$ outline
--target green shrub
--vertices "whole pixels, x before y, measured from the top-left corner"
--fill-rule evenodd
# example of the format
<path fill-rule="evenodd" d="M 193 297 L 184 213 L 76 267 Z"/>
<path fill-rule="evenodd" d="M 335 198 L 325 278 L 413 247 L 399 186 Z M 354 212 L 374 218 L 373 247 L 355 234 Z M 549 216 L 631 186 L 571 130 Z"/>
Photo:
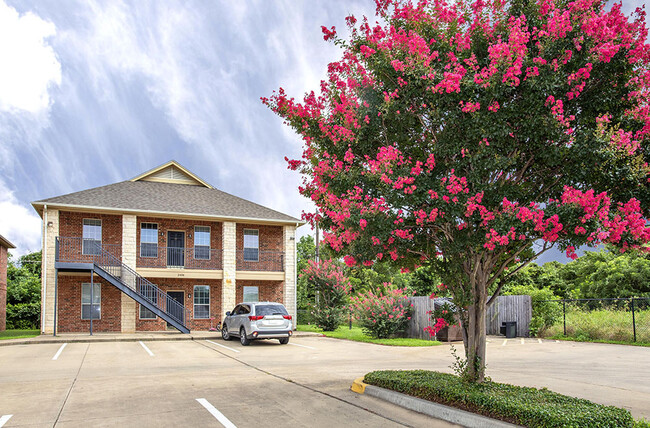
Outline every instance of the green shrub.
<path fill-rule="evenodd" d="M 388 338 L 399 332 L 406 330 L 409 324 L 411 309 L 411 305 L 405 293 L 406 289 L 394 289 L 384 293 L 375 294 L 371 291 L 351 298 L 351 305 L 360 325 L 365 333 L 374 338 Z"/>
<path fill-rule="evenodd" d="M 345 308 L 339 307 L 329 307 L 320 305 L 314 308 L 310 313 L 314 324 L 324 331 L 334 331 L 345 321 L 346 315 L 348 312 Z"/>
<path fill-rule="evenodd" d="M 23 330 L 30 329 L 40 329 L 40 317 L 41 307 L 40 303 L 21 303 L 19 304 L 7 304 L 6 317 L 6 329 L 19 329 Z"/>
<path fill-rule="evenodd" d="M 531 336 L 536 337 L 540 335 L 547 329 L 554 325 L 562 316 L 562 312 L 561 303 L 549 301 L 558 299 L 549 288 L 538 289 L 531 285 L 520 286 L 511 287 L 508 291 L 506 295 L 530 295 L 532 306 L 532 317 L 529 325 L 529 329 Z"/>
<path fill-rule="evenodd" d="M 629 411 L 617 407 L 600 405 L 587 400 L 570 397 L 553 392 L 545 388 L 539 389 L 492 382 L 477 384 L 463 382 L 455 375 L 422 370 L 410 371 L 377 371 L 366 374 L 364 381 L 369 384 L 389 389 L 431 401 L 465 409 L 476 413 L 529 427 L 632 427 L 636 424 Z"/>
<path fill-rule="evenodd" d="M 632 311 L 607 309 L 589 310 L 583 310 L 567 303 L 566 308 L 566 337 L 581 341 L 599 340 L 621 342 L 633 342 L 634 338 L 632 324 Z M 650 325 L 650 310 L 635 311 L 635 319 L 637 327 L 637 342 L 650 343 L 650 328 L 639 328 L 639 326 Z M 564 326 L 562 316 L 559 321 L 542 333 L 546 337 L 562 336 L 564 332 Z"/>

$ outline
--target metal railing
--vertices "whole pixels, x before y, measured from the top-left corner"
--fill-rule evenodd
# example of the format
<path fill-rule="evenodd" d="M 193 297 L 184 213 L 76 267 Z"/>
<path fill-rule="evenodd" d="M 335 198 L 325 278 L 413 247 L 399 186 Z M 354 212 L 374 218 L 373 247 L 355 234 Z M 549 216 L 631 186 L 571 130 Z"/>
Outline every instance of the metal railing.
<path fill-rule="evenodd" d="M 562 336 L 583 341 L 605 341 L 650 343 L 650 298 L 614 298 L 592 299 L 573 299 L 533 301 L 533 318 L 540 317 L 541 330 L 539 335 L 546 336 Z"/>
<path fill-rule="evenodd" d="M 136 292 L 141 297 L 184 326 L 189 319 L 189 310 L 155 285 L 140 275 L 133 269 L 123 263 L 121 259 L 112 254 L 96 241 L 84 242 L 86 252 L 93 252 L 93 254 L 80 254 L 75 249 L 82 247 L 81 238 L 56 237 L 56 262 L 82 262 L 93 263 L 122 283 Z"/>
<path fill-rule="evenodd" d="M 87 240 L 77 237 L 57 237 L 57 248 L 56 261 L 72 263 L 94 263 L 97 258 L 105 251 L 115 258 L 121 261 L 122 246 L 118 244 L 104 244 L 98 241 L 92 240 Z"/>
<path fill-rule="evenodd" d="M 223 265 L 222 260 L 222 250 L 205 247 L 184 248 L 172 247 L 164 247 L 153 245 L 141 244 L 139 250 L 137 263 L 137 267 L 152 268 L 177 268 L 194 269 L 221 270 Z"/>
<path fill-rule="evenodd" d="M 280 272 L 284 271 L 284 252 L 278 251 L 264 251 L 258 250 L 257 252 L 248 249 L 244 250 L 236 250 L 236 269 L 240 271 L 259 271 Z"/>

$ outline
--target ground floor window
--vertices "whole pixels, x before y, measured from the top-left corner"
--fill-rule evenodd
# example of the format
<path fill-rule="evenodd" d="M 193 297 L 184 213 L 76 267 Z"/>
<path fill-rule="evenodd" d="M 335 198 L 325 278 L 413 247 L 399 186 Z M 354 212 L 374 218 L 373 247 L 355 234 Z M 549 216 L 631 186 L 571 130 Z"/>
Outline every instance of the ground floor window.
<path fill-rule="evenodd" d="M 147 298 L 155 305 L 157 305 L 157 293 L 153 285 L 141 284 L 141 293 Z M 149 319 L 156 319 L 157 317 L 155 313 L 140 304 L 140 319 L 146 320 Z"/>
<path fill-rule="evenodd" d="M 82 283 L 82 293 L 81 300 L 82 306 L 81 319 L 86 320 L 91 320 L 91 306 L 92 308 L 92 320 L 101 319 L 101 287 L 99 283 L 93 283 L 92 294 L 93 304 L 91 305 L 91 283 Z"/>
<path fill-rule="evenodd" d="M 243 289 L 243 301 L 248 302 L 254 302 L 259 301 L 259 288 L 256 286 L 244 286 Z"/>
<path fill-rule="evenodd" d="M 195 285 L 194 288 L 193 299 L 194 297 L 194 311 L 193 311 L 195 319 L 208 319 L 210 316 L 210 295 L 209 286 L 205 285 Z"/>

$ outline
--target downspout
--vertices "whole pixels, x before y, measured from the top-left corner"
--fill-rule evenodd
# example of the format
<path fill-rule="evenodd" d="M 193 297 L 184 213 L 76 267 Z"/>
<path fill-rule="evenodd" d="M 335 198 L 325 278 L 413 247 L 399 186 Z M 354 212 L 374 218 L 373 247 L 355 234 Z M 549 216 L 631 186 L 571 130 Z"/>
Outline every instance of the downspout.
<path fill-rule="evenodd" d="M 44 333 L 45 329 L 45 302 L 47 294 L 47 206 L 45 203 L 44 208 L 43 233 L 43 243 L 42 266 L 41 274 L 42 276 L 43 292 L 41 302 L 42 306 L 41 311 L 41 333 Z"/>

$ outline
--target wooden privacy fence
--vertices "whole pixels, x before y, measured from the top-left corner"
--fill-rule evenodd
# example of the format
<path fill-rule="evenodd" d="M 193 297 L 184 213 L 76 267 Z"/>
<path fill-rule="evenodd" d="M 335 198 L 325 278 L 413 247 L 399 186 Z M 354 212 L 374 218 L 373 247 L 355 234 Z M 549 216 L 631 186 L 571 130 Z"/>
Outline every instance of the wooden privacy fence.
<path fill-rule="evenodd" d="M 486 331 L 488 335 L 496 335 L 500 334 L 499 330 L 502 322 L 517 322 L 517 337 L 525 337 L 529 336 L 529 326 L 532 314 L 531 297 L 526 295 L 520 295 L 518 296 L 499 296 L 493 304 L 488 308 L 486 316 Z M 431 326 L 431 315 L 427 312 L 434 311 L 434 300 L 438 301 L 439 299 L 432 299 L 427 296 L 417 296 L 409 298 L 413 306 L 412 317 L 407 332 L 408 337 L 421 339 L 432 340 L 428 332 L 424 331 L 424 327 Z M 444 300 L 441 298 L 439 304 Z"/>

